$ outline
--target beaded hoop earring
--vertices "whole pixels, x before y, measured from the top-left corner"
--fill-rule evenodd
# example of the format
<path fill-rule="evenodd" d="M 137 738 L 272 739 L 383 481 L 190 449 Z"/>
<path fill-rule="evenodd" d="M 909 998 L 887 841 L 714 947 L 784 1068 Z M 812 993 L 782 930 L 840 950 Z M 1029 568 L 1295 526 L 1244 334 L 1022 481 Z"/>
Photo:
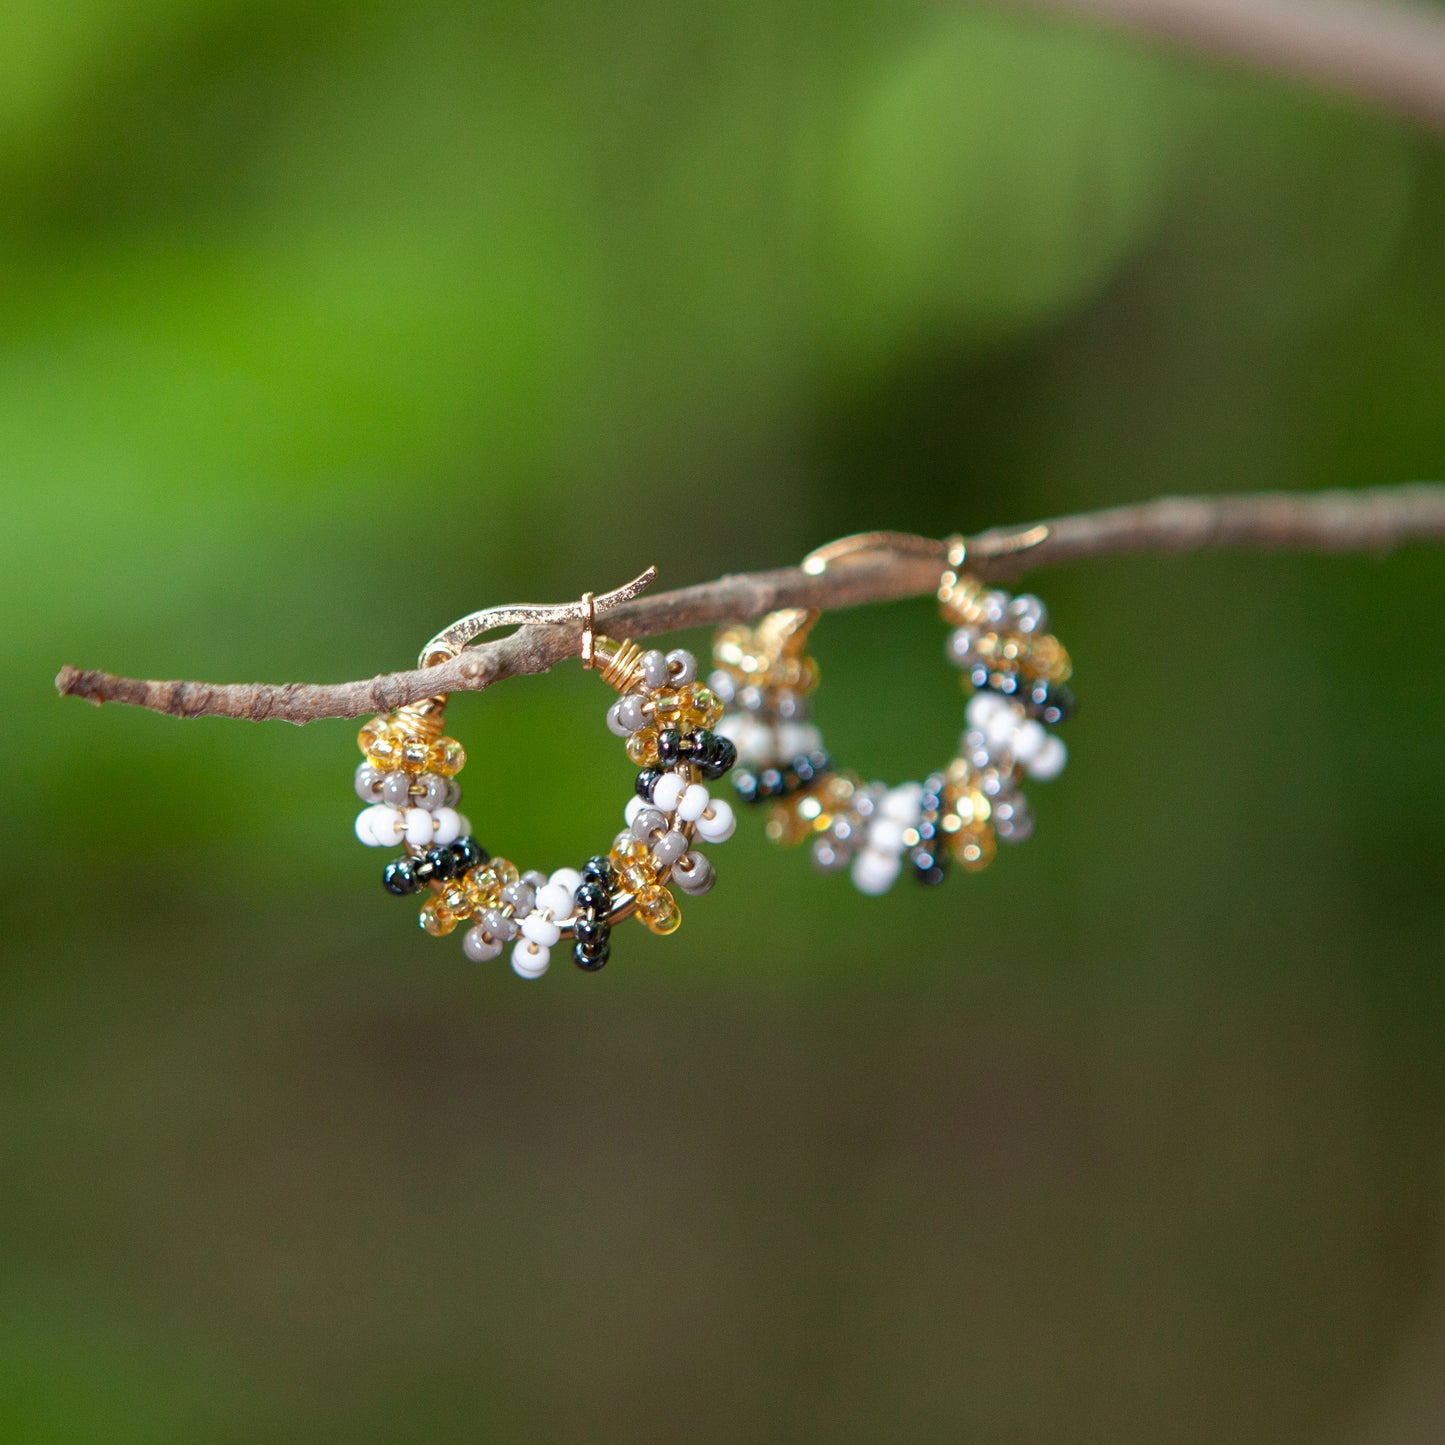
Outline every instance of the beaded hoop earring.
<path fill-rule="evenodd" d="M 508 859 L 492 856 L 473 837 L 470 822 L 455 809 L 461 795 L 456 776 L 466 761 L 461 743 L 444 735 L 446 695 L 439 694 L 370 720 L 357 738 L 365 759 L 356 772 L 355 791 L 367 805 L 356 819 L 356 834 L 364 844 L 406 849 L 385 867 L 382 885 L 395 896 L 428 894 L 418 922 L 427 933 L 444 936 L 469 921 L 462 948 L 477 963 L 496 958 L 510 942 L 513 971 L 527 979 L 547 972 L 552 949 L 565 937 L 580 968 L 594 972 L 609 961 L 611 928 L 634 912 L 652 933 L 670 935 L 682 921 L 670 885 L 691 896 L 707 893 L 716 881 L 713 866 L 694 844 L 724 842 L 735 830 L 732 808 L 702 784 L 722 778 L 737 758 L 732 743 L 710 730 L 723 716 L 723 704 L 697 678 L 697 662 L 689 651 L 645 651 L 630 640 L 620 644 L 594 633 L 594 614 L 636 595 L 656 576 L 652 570 L 616 592 L 557 607 L 507 607 L 471 614 L 431 640 L 420 656 L 423 669 L 451 658 L 483 633 L 499 626 L 582 620 L 580 655 L 620 696 L 606 715 L 610 730 L 626 738 L 628 756 L 643 768 L 625 813 L 627 828 L 615 838 L 608 853 L 591 858 L 579 869 L 522 872 Z"/>
<path fill-rule="evenodd" d="M 958 756 L 927 780 L 890 789 L 835 766 L 810 718 L 809 695 L 818 683 L 817 663 L 807 654 L 808 635 L 820 614 L 806 609 L 782 609 L 753 626 L 727 626 L 716 633 L 710 686 L 728 708 L 717 730 L 734 742 L 741 765 L 733 776 L 740 798 L 750 804 L 771 804 L 767 836 L 784 845 L 811 839 L 814 862 L 825 871 L 848 869 L 858 890 L 876 896 L 890 889 L 906 860 L 921 883 L 940 884 L 951 861 L 971 872 L 987 867 L 995 855 L 996 841 L 1021 842 L 1033 832 L 1033 817 L 1021 786 L 1025 776 L 1042 782 L 1060 774 L 1067 759 L 1063 741 L 1048 730 L 1074 712 L 1069 654 L 1048 631 L 1044 605 L 1032 594 L 1011 596 L 962 571 L 965 545 L 957 536 L 943 543 L 904 534 L 870 533 L 828 544 L 805 559 L 803 569 L 817 575 L 843 559 L 877 552 L 934 556 L 945 564 L 938 591 L 941 615 L 953 628 L 946 649 L 970 693 Z M 1025 534 L 1016 550 L 1034 544 L 1040 534 Z"/>

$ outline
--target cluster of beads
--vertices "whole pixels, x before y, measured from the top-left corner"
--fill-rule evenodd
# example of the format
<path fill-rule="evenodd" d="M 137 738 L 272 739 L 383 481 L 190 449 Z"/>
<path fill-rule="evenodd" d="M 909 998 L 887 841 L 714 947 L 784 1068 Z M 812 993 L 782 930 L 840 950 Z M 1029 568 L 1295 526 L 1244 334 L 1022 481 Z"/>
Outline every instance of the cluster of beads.
<path fill-rule="evenodd" d="M 1074 699 L 1064 683 L 1072 670 L 1066 651 L 1047 631 L 1044 605 L 1032 594 L 1012 597 L 966 576 L 952 580 L 940 594 L 943 616 L 955 626 L 946 649 L 972 690 L 957 758 L 925 782 L 890 788 L 834 766 L 809 718 L 809 693 L 816 684 L 817 668 L 803 650 L 816 613 L 790 609 L 772 614 L 755 628 L 727 627 L 717 635 L 711 688 L 728 706 L 719 730 L 736 743 L 740 765 L 733 780 L 744 802 L 771 804 L 767 835 L 781 844 L 811 840 L 814 862 L 824 871 L 848 870 L 860 892 L 886 893 L 907 864 L 920 883 L 939 884 L 952 863 L 974 872 L 993 861 L 997 841 L 1018 842 L 1032 834 L 1033 818 L 1021 786 L 1026 777 L 1042 781 L 1058 776 L 1067 758 L 1064 743 L 1047 729 L 1071 716 Z"/>
<path fill-rule="evenodd" d="M 613 925 L 634 912 L 651 932 L 669 935 L 682 921 L 672 887 L 692 896 L 706 893 L 716 881 L 712 865 L 693 842 L 725 842 L 735 827 L 731 808 L 703 785 L 725 776 L 737 756 L 731 742 L 711 729 L 723 716 L 723 703 L 697 680 L 697 661 L 688 651 L 644 652 L 629 642 L 608 655 L 601 675 L 622 694 L 607 712 L 608 727 L 626 740 L 628 756 L 643 769 L 624 813 L 625 826 L 607 855 L 590 858 L 581 869 L 521 872 L 508 859 L 490 856 L 472 836 L 469 822 L 455 810 L 461 794 L 454 776 L 466 759 L 459 744 L 441 735 L 443 698 L 401 709 L 364 726 L 358 740 L 366 759 L 357 770 L 356 791 L 369 805 L 357 819 L 356 835 L 370 846 L 405 846 L 406 852 L 384 868 L 383 886 L 397 897 L 427 892 L 419 925 L 430 934 L 445 936 L 467 922 L 463 951 L 476 962 L 494 959 L 512 944 L 511 966 L 522 978 L 539 978 L 549 967 L 552 949 L 566 936 L 578 966 L 591 972 L 607 964 Z"/>

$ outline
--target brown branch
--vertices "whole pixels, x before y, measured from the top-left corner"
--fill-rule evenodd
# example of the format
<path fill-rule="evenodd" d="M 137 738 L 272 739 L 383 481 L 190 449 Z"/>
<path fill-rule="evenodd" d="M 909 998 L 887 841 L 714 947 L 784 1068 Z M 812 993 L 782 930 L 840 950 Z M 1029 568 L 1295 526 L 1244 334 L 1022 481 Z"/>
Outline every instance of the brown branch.
<path fill-rule="evenodd" d="M 1003 578 L 1068 562 L 1140 553 L 1175 553 L 1229 546 L 1302 550 L 1383 552 L 1407 541 L 1445 541 L 1445 484 L 1420 484 L 1354 492 L 1276 493 L 1165 499 L 1051 520 L 1045 539 L 1022 553 L 1016 550 L 1020 528 L 990 530 L 968 541 L 969 569 L 987 578 Z M 577 626 L 528 626 L 500 640 L 482 643 L 437 666 L 340 684 L 229 684 L 141 681 L 65 666 L 55 680 L 58 692 L 96 703 L 122 702 L 181 717 L 218 716 L 306 723 L 317 719 L 375 714 L 438 692 L 476 691 L 507 677 L 543 672 L 580 650 Z M 598 626 L 615 636 L 646 637 L 733 620 L 746 621 L 785 605 L 832 609 L 930 593 L 938 583 L 940 563 L 916 556 L 847 564 L 814 576 L 796 567 L 735 576 L 634 600 L 604 614 Z"/>
<path fill-rule="evenodd" d="M 1445 133 L 1445 12 L 1435 8 L 1389 0 L 1197 0 L 1005 0 L 1011 6 L 1067 14 L 1150 35 L 1185 51 L 1244 63 L 1258 69 L 1295 78 L 1356 99 L 1437 132 Z"/>

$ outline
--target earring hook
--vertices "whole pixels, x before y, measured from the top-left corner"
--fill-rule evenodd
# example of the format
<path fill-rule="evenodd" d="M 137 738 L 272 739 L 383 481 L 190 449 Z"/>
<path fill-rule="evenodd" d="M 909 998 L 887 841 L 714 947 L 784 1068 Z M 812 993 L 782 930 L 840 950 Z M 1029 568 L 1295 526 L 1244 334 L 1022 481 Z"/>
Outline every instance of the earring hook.
<path fill-rule="evenodd" d="M 658 569 L 649 566 L 642 574 L 620 587 L 596 596 L 588 592 L 577 602 L 555 605 L 518 604 L 487 609 L 469 614 L 455 622 L 432 638 L 421 651 L 418 667 L 426 668 L 458 656 L 462 649 L 486 632 L 505 626 L 552 625 L 576 620 L 583 624 L 579 650 L 587 666 L 594 666 L 596 651 L 595 625 L 596 615 L 635 598 L 655 580 Z"/>

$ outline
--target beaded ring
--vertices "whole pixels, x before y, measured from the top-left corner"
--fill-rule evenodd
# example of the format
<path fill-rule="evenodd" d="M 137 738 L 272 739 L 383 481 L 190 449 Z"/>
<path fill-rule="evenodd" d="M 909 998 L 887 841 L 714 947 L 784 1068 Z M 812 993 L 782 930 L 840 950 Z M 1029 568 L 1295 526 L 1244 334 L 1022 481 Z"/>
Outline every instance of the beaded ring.
<path fill-rule="evenodd" d="M 958 756 L 926 780 L 890 789 L 835 766 L 810 718 L 809 695 L 818 683 L 817 663 L 807 654 L 807 638 L 819 614 L 809 609 L 783 609 L 767 615 L 756 626 L 732 625 L 716 633 L 710 686 L 728 708 L 717 730 L 736 745 L 740 763 L 733 780 L 741 800 L 752 805 L 772 804 L 765 830 L 772 841 L 792 845 L 811 838 L 813 860 L 824 871 L 848 870 L 863 893 L 878 896 L 893 886 L 906 858 L 917 880 L 930 886 L 942 882 L 951 861 L 971 872 L 985 868 L 995 856 L 996 841 L 1021 842 L 1033 832 L 1033 817 L 1021 786 L 1025 776 L 1041 782 L 1058 776 L 1066 761 L 1065 744 L 1049 730 L 1074 712 L 1069 655 L 1047 629 L 1045 606 L 1032 594 L 1011 596 L 962 571 L 965 545 L 957 536 L 943 543 L 901 534 L 875 533 L 840 540 L 809 555 L 802 567 L 815 575 L 843 558 L 881 551 L 935 556 L 947 563 L 938 588 L 941 615 L 953 628 L 947 643 L 947 658 L 962 670 L 969 696 Z M 1034 544 L 1042 534 L 1026 534 L 1015 551 Z"/>
<path fill-rule="evenodd" d="M 552 949 L 565 937 L 580 968 L 594 972 L 609 961 L 611 928 L 634 913 L 654 934 L 672 934 L 682 921 L 672 886 L 688 895 L 704 895 L 716 882 L 712 863 L 693 845 L 724 842 L 735 830 L 732 808 L 703 785 L 723 777 L 737 758 L 732 743 L 711 730 L 723 715 L 723 703 L 697 679 L 697 659 L 681 649 L 665 653 L 593 634 L 595 613 L 638 594 L 656 574 L 651 570 L 622 589 L 561 607 L 508 607 L 469 615 L 427 643 L 418 665 L 424 668 L 448 659 L 484 632 L 503 625 L 583 620 L 580 655 L 621 697 L 608 709 L 608 727 L 627 740 L 628 756 L 643 768 L 625 812 L 626 826 L 606 854 L 588 859 L 581 868 L 522 872 L 505 858 L 488 855 L 457 808 L 461 793 L 456 778 L 467 758 L 460 742 L 444 735 L 446 695 L 438 694 L 368 721 L 357 738 L 365 759 L 356 770 L 355 789 L 366 806 L 356 819 L 356 834 L 365 845 L 406 849 L 383 869 L 382 885 L 395 896 L 427 895 L 418 922 L 427 933 L 444 936 L 469 921 L 462 948 L 473 962 L 492 960 L 512 942 L 511 965 L 519 976 L 536 979 L 548 970 Z"/>

